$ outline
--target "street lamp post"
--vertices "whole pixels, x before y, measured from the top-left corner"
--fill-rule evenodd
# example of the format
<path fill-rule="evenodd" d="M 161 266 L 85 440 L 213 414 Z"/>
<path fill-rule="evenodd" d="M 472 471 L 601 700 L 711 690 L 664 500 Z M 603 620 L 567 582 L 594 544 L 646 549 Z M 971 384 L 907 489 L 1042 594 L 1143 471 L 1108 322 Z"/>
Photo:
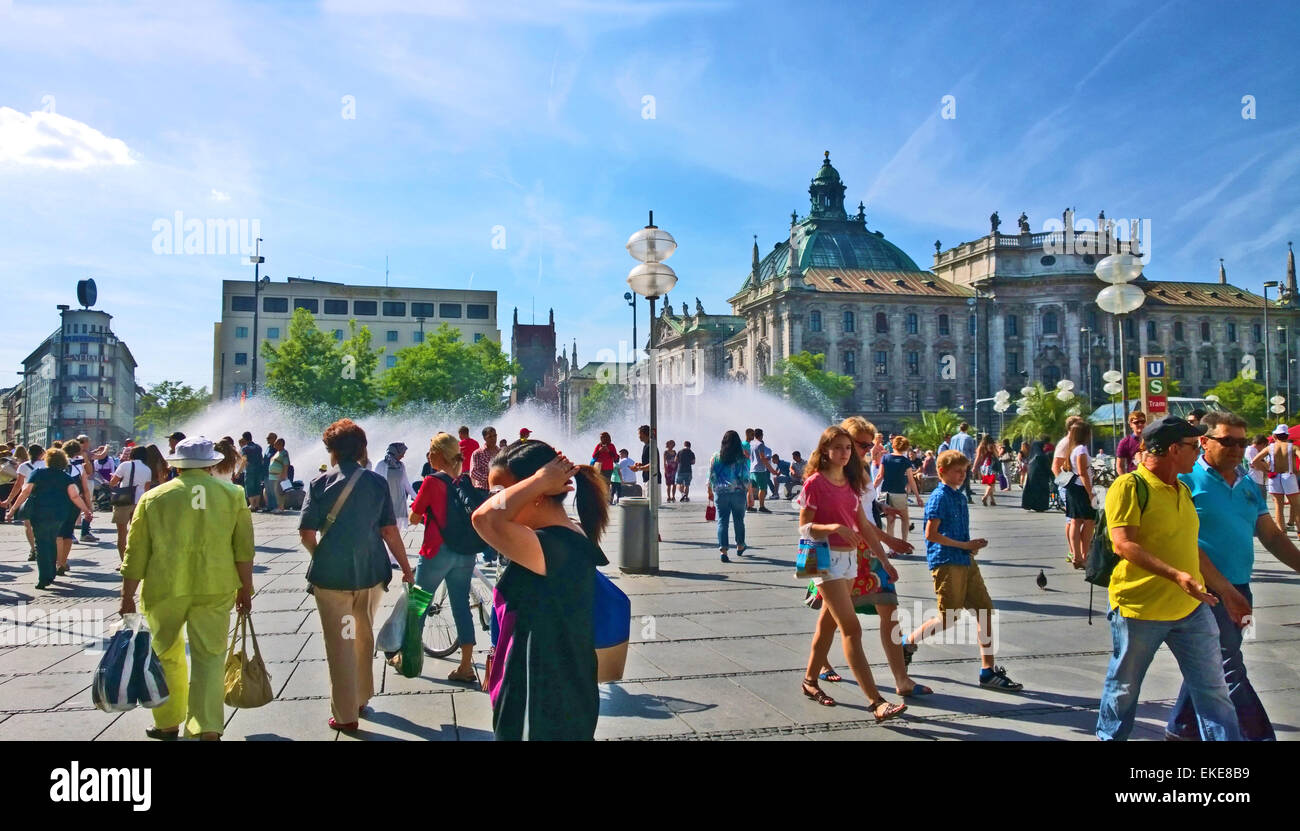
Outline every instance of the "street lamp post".
<path fill-rule="evenodd" d="M 1080 331 L 1086 342 L 1085 348 L 1086 352 L 1085 365 L 1085 369 L 1087 397 L 1089 412 L 1091 412 L 1093 405 L 1091 379 L 1092 357 L 1092 330 L 1088 327 L 1081 327 Z"/>
<path fill-rule="evenodd" d="M 974 296 L 968 299 L 968 303 L 973 309 L 975 325 L 973 336 L 973 362 L 974 371 L 973 385 L 974 419 L 975 433 L 979 434 L 979 339 L 980 325 L 978 300 L 983 299 L 992 299 L 994 294 L 982 290 L 981 286 L 977 285 L 974 288 Z"/>
<path fill-rule="evenodd" d="M 1263 310 L 1264 321 L 1263 326 L 1263 334 L 1265 351 L 1264 362 L 1264 381 L 1266 405 L 1265 422 L 1267 423 L 1271 416 L 1267 399 L 1271 398 L 1270 371 L 1270 344 L 1268 320 L 1268 301 L 1267 294 L 1269 289 L 1279 286 L 1279 281 L 1264 281 L 1263 286 L 1264 305 Z"/>
<path fill-rule="evenodd" d="M 636 299 L 637 295 L 629 291 L 624 293 L 624 298 L 627 303 L 632 309 L 632 339 L 631 348 L 629 354 L 629 372 L 628 381 L 635 401 L 636 386 L 632 384 L 631 374 L 636 364 L 636 355 L 638 347 L 637 342 L 637 328 Z M 653 312 L 650 318 L 653 324 Z"/>
<path fill-rule="evenodd" d="M 1279 340 L 1285 344 L 1286 348 L 1286 372 L 1284 381 L 1285 389 L 1284 394 L 1289 405 L 1292 401 L 1291 396 L 1291 372 L 1290 341 L 1289 334 L 1286 326 L 1277 326 L 1276 329 L 1279 334 Z"/>
<path fill-rule="evenodd" d="M 250 257 L 250 261 L 255 267 L 254 294 L 255 299 L 253 337 L 253 349 L 251 373 L 251 394 L 255 395 L 257 391 L 257 365 L 260 342 L 259 320 L 260 302 L 259 296 L 261 287 L 260 272 L 260 265 L 266 259 L 260 255 L 260 243 L 263 239 L 259 237 L 255 243 L 255 255 Z"/>
<path fill-rule="evenodd" d="M 1124 316 L 1140 308 L 1145 300 L 1145 293 L 1139 288 L 1129 284 L 1142 275 L 1142 258 L 1132 254 L 1115 254 L 1107 257 L 1097 264 L 1095 271 L 1097 277 L 1110 284 L 1099 292 L 1096 302 L 1101 309 L 1113 315 L 1117 321 L 1119 333 L 1120 368 L 1125 422 L 1128 418 L 1129 404 L 1125 347 Z"/>
<path fill-rule="evenodd" d="M 649 448 L 650 452 L 649 499 L 651 522 L 650 545 L 651 555 L 649 567 L 652 572 L 658 570 L 658 523 L 659 489 L 658 485 L 659 457 L 657 446 L 657 372 L 655 350 L 655 302 L 674 288 L 678 280 L 674 271 L 663 263 L 676 250 L 676 243 L 671 235 L 654 225 L 651 210 L 648 225 L 631 236 L 626 245 L 629 254 L 642 263 L 630 271 L 627 280 L 632 291 L 649 299 L 649 354 L 648 367 L 650 374 L 650 425 Z"/>

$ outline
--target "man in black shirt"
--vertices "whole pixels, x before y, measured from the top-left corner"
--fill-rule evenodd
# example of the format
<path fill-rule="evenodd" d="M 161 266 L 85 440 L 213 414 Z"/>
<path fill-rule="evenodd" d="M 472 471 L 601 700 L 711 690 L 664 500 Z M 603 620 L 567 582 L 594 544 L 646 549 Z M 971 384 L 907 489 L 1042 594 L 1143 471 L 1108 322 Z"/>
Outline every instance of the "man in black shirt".
<path fill-rule="evenodd" d="M 263 451 L 260 445 L 253 441 L 251 432 L 245 431 L 239 440 L 242 470 L 244 475 L 243 484 L 245 494 L 251 511 L 256 512 L 261 511 L 262 487 L 265 476 L 263 465 Z"/>
<path fill-rule="evenodd" d="M 692 449 L 690 441 L 684 441 L 682 450 L 677 455 L 677 465 L 676 483 L 680 489 L 680 502 L 689 502 L 688 493 L 692 478 L 692 468 L 696 461 L 696 457 Z"/>

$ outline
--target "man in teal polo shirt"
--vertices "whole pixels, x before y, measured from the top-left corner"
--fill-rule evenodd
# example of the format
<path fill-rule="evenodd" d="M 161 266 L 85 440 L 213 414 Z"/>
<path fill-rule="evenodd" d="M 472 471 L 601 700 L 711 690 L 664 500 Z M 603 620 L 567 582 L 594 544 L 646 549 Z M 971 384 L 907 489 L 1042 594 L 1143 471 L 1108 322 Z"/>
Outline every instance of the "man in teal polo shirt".
<path fill-rule="evenodd" d="M 1241 465 L 1247 443 L 1245 419 L 1224 411 L 1207 412 L 1201 422 L 1208 430 L 1200 439 L 1203 454 L 1190 473 L 1179 476 L 1191 491 L 1200 523 L 1197 543 L 1218 574 L 1205 570 L 1206 585 L 1224 601 L 1211 608 L 1219 627 L 1222 662 L 1229 693 L 1239 719 L 1243 740 L 1274 741 L 1274 731 L 1260 699 L 1249 682 L 1241 649 L 1242 631 L 1253 602 L 1249 582 L 1254 563 L 1253 539 L 1257 535 L 1264 546 L 1282 562 L 1300 573 L 1300 551 L 1274 522 L 1258 486 L 1246 474 Z M 1169 719 L 1166 736 L 1172 740 L 1199 740 L 1195 707 L 1184 684 Z"/>

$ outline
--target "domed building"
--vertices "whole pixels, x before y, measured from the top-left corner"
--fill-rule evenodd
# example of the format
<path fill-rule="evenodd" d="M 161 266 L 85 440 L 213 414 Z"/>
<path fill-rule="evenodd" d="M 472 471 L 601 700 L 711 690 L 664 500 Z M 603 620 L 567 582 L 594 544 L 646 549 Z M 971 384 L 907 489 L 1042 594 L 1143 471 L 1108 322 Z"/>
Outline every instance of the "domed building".
<path fill-rule="evenodd" d="M 808 189 L 810 207 L 806 217 L 791 213 L 788 232 L 763 256 L 755 237 L 749 270 L 738 292 L 729 298 L 732 315 L 707 315 L 697 299 L 694 314 L 682 303 L 680 316 L 667 301 L 656 323 L 661 407 L 689 416 L 691 392 L 706 382 L 725 380 L 756 387 L 785 358 L 803 351 L 825 355 L 825 369 L 855 378 L 855 392 L 840 406 L 841 413 L 863 413 L 888 432 L 919 411 L 951 407 L 983 426 L 993 423 L 991 396 L 1001 388 L 1014 394 L 1028 383 L 1074 380 L 1076 393 L 1104 405 L 1101 374 L 1119 365 L 1118 335 L 1113 318 L 1095 305 L 1102 284 L 1094 275 L 1095 262 L 1129 242 L 1120 239 L 1116 222 L 1104 218 L 1077 220 L 1069 209 L 1035 234 L 1022 212 L 1017 234 L 1001 234 L 998 213 L 991 215 L 988 235 L 947 248 L 936 242 L 931 271 L 922 270 L 910 256 L 869 226 L 862 202 L 851 217 L 845 210 L 845 187 L 827 152 Z M 1300 399 L 1300 381 L 1290 385 L 1287 337 L 1300 312 L 1293 257 L 1288 251 L 1287 273 L 1276 282 L 1280 293 L 1264 320 L 1265 298 L 1229 284 L 1222 266 L 1216 283 L 1138 279 L 1147 296 L 1144 306 L 1124 319 L 1127 369 L 1136 374 L 1140 355 L 1164 355 L 1183 396 L 1196 396 L 1245 369 L 1255 368 L 1262 381 L 1269 366 L 1272 392 Z"/>

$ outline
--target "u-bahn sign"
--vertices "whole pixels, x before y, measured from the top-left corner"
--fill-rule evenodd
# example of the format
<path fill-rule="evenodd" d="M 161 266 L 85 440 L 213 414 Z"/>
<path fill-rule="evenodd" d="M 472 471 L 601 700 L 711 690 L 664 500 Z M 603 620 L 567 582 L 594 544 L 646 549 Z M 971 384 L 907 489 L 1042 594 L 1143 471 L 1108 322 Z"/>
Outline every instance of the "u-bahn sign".
<path fill-rule="evenodd" d="M 1167 399 L 1168 385 L 1166 374 L 1166 362 L 1164 356 L 1142 356 L 1141 363 L 1140 388 L 1142 409 L 1152 419 L 1166 415 L 1168 411 Z"/>

